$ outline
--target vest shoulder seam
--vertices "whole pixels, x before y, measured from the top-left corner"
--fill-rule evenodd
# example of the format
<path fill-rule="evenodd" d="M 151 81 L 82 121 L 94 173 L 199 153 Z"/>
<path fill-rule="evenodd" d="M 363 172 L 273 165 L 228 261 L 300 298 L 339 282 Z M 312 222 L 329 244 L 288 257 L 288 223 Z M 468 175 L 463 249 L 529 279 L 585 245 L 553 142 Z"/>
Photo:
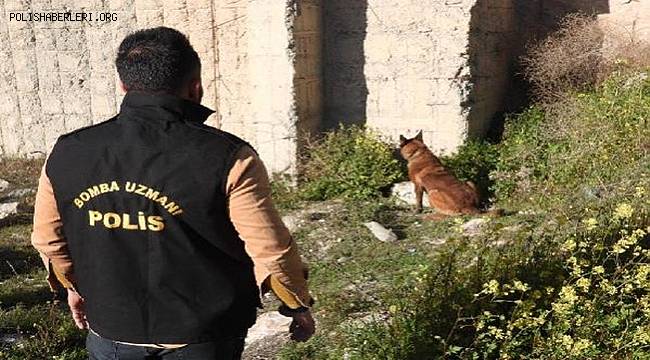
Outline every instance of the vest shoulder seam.
<path fill-rule="evenodd" d="M 98 123 L 79 128 L 59 136 L 59 140 L 75 134 L 94 128 L 105 125 L 108 123 L 115 121 L 118 118 L 119 114 L 111 118 Z"/>

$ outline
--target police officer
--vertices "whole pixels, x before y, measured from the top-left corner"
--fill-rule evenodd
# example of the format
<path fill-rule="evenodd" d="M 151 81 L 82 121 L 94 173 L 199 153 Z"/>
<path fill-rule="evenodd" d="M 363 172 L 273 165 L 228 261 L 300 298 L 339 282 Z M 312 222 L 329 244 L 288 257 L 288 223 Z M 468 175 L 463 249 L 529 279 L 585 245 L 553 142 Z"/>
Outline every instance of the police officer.
<path fill-rule="evenodd" d="M 36 201 L 32 243 L 40 251 L 48 270 L 48 280 L 53 289 L 61 286 L 67 289 L 68 303 L 77 327 L 89 330 L 86 344 L 91 359 L 239 359 L 248 328 L 255 322 L 256 308 L 260 306 L 260 293 L 272 289 L 283 302 L 281 313 L 294 318 L 291 329 L 293 339 L 305 340 L 313 334 L 315 325 L 309 309 L 313 301 L 307 289 L 305 272 L 294 242 L 271 202 L 269 180 L 263 164 L 251 146 L 232 134 L 204 125 L 212 110 L 199 104 L 203 94 L 199 58 L 186 37 L 174 29 L 159 27 L 135 32 L 127 36 L 119 47 L 116 64 L 125 95 L 118 115 L 102 123 L 74 131 L 60 137 L 52 150 L 41 175 Z"/>

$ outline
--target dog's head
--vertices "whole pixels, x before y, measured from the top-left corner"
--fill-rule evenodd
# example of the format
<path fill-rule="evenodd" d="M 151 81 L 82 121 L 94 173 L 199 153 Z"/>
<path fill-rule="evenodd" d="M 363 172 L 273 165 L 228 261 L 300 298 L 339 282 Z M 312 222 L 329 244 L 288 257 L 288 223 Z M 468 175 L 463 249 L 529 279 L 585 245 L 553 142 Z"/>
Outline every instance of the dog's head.
<path fill-rule="evenodd" d="M 400 153 L 404 159 L 408 160 L 420 149 L 426 147 L 423 142 L 422 132 L 421 130 L 412 138 L 407 138 L 400 134 Z"/>

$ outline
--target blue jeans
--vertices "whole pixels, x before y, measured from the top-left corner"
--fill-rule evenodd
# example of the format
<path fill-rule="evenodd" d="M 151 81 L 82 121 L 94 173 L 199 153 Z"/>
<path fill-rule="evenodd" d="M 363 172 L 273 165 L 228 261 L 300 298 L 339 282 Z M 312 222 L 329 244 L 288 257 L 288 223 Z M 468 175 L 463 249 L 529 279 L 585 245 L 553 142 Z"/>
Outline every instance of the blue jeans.
<path fill-rule="evenodd" d="M 86 347 L 88 351 L 90 360 L 239 360 L 243 351 L 245 338 L 246 334 L 228 339 L 223 339 L 210 342 L 194 344 L 190 344 L 178 349 L 162 349 L 140 346 L 121 344 L 108 339 L 103 338 L 89 331 L 86 340 Z"/>

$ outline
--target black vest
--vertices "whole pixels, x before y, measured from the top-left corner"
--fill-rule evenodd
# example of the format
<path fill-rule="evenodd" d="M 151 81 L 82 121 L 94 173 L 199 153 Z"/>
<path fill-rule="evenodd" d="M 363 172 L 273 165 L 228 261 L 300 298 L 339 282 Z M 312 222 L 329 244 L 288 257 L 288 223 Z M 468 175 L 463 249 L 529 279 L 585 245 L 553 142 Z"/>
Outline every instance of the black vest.
<path fill-rule="evenodd" d="M 86 299 L 85 308 L 91 329 L 107 339 L 136 343 L 196 343 L 240 333 L 253 324 L 259 297 L 253 274 L 253 264 L 229 218 L 225 193 L 226 179 L 237 151 L 247 143 L 235 136 L 202 124 L 213 111 L 173 96 L 129 92 L 124 99 L 119 116 L 100 124 L 81 129 L 60 137 L 47 162 L 46 171 L 51 181 L 72 259 L 79 292 Z"/>

